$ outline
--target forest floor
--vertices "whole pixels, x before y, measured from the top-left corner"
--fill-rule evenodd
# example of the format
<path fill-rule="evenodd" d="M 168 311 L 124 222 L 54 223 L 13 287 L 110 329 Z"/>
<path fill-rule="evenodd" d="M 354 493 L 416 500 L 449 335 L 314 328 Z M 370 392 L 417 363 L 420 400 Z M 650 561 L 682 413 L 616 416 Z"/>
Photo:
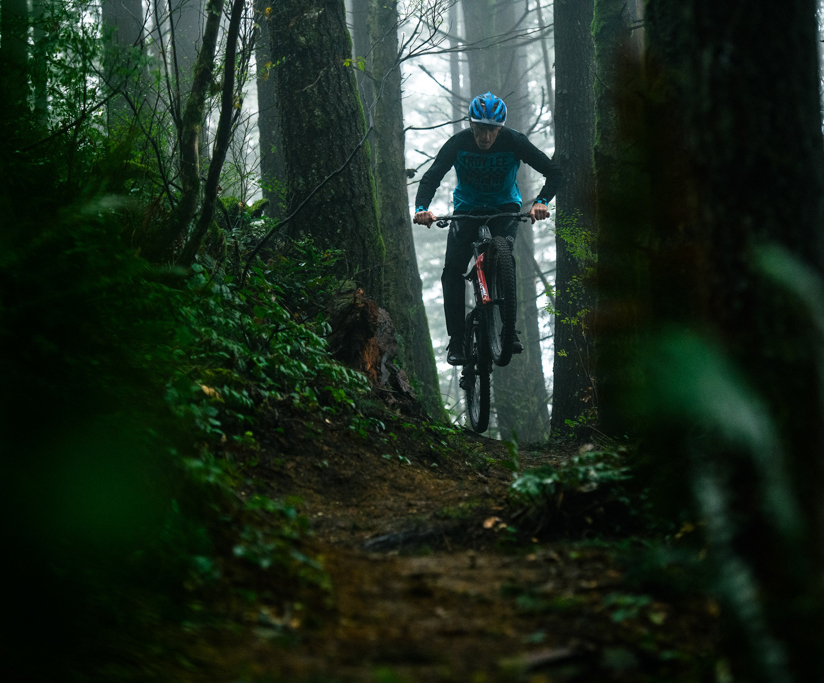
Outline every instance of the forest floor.
<path fill-rule="evenodd" d="M 276 497 L 298 496 L 300 512 L 311 520 L 312 539 L 305 552 L 320 558 L 331 579 L 331 590 L 323 606 L 286 601 L 257 580 L 253 590 L 240 590 L 244 580 L 225 578 L 236 583 L 224 624 L 214 628 L 193 628 L 184 657 L 178 657 L 178 680 L 207 681 L 338 682 L 391 683 L 416 682 L 681 681 L 716 680 L 717 606 L 705 596 L 668 590 L 667 585 L 640 584 L 630 558 L 643 541 L 631 538 L 605 540 L 587 528 L 593 519 L 586 516 L 577 532 L 531 534 L 527 523 L 518 531 L 509 492 L 513 474 L 502 465 L 512 456 L 506 444 L 467 433 L 449 437 L 411 417 L 359 435 L 347 426 L 296 421 L 290 431 L 278 430 L 262 440 L 247 483 Z M 521 450 L 521 466 L 562 465 L 576 450 Z M 277 585 L 276 573 L 266 579 Z"/>

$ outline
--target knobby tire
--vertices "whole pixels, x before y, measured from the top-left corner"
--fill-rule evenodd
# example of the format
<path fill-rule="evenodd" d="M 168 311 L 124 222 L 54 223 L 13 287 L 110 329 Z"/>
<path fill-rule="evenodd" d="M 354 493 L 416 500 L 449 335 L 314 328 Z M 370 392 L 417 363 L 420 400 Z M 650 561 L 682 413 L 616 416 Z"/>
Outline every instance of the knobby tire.
<path fill-rule="evenodd" d="M 472 430 L 478 433 L 482 433 L 486 431 L 489 425 L 490 407 L 490 375 L 491 369 L 487 349 L 488 345 L 485 339 L 485 331 L 481 325 L 475 325 L 475 319 L 478 312 L 476 308 L 467 316 L 464 342 L 467 364 L 464 368 L 463 384 L 466 398 L 466 408 Z"/>
<path fill-rule="evenodd" d="M 492 303 L 486 305 L 484 315 L 487 331 L 487 337 L 492 361 L 499 366 L 506 366 L 511 361 L 515 336 L 515 326 L 517 301 L 514 260 L 508 242 L 504 237 L 498 236 L 493 239 L 488 251 L 485 272 Z"/>

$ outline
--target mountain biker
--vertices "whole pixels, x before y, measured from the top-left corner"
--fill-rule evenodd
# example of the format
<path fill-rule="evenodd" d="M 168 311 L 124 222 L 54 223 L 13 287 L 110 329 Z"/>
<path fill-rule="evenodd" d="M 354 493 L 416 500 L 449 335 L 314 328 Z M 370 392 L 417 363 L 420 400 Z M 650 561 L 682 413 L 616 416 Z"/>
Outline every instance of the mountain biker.
<path fill-rule="evenodd" d="M 438 218 L 427 209 L 444 175 L 455 166 L 458 182 L 453 194 L 454 212 L 474 214 L 519 213 L 522 200 L 516 177 L 521 160 L 545 176 L 545 183 L 529 212 L 532 221 L 547 219 L 549 213 L 547 205 L 555 195 L 562 181 L 562 172 L 555 162 L 531 143 L 524 134 L 504 126 L 507 114 L 506 106 L 502 99 L 489 92 L 474 98 L 469 105 L 470 128 L 453 135 L 441 148 L 434 162 L 421 180 L 415 201 L 416 211 L 413 222 L 429 227 Z M 463 219 L 448 234 L 442 282 L 447 329 L 450 339 L 446 361 L 452 365 L 464 365 L 466 360 L 463 348 L 465 321 L 465 284 L 464 273 L 473 254 L 472 245 L 477 236 L 477 221 Z M 510 219 L 491 219 L 489 225 L 492 236 L 505 236 L 513 248 L 519 222 Z M 519 353 L 524 349 L 516 336 L 513 352 Z"/>

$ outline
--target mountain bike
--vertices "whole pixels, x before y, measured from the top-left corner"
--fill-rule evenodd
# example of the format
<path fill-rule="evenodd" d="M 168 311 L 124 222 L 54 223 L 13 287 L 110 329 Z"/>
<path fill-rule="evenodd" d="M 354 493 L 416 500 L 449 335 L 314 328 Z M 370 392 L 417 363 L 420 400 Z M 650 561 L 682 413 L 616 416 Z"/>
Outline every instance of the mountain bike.
<path fill-rule="evenodd" d="M 465 277 L 473 286 L 475 306 L 467 316 L 464 339 L 464 350 L 467 361 L 461 373 L 460 384 L 466 395 L 466 407 L 472 429 L 480 434 L 488 429 L 490 410 L 490 377 L 493 365 L 506 366 L 511 361 L 516 332 L 515 325 L 517 302 L 514 261 L 508 239 L 501 236 L 493 238 L 488 223 L 492 218 L 524 221 L 529 218 L 529 213 L 503 213 L 491 215 L 446 215 L 435 221 L 442 228 L 457 219 L 469 219 L 480 222 L 477 241 L 473 242 L 474 261 Z"/>

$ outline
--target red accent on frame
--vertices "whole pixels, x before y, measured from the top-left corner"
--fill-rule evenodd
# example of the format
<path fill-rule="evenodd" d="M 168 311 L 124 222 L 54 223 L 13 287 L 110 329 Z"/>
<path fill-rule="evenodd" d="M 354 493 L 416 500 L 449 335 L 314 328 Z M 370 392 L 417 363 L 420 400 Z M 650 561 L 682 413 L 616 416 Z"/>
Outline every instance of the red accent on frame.
<path fill-rule="evenodd" d="M 476 270 L 483 304 L 488 304 L 492 301 L 488 291 L 484 269 L 483 270 L 485 253 L 479 255 L 476 261 Z"/>

